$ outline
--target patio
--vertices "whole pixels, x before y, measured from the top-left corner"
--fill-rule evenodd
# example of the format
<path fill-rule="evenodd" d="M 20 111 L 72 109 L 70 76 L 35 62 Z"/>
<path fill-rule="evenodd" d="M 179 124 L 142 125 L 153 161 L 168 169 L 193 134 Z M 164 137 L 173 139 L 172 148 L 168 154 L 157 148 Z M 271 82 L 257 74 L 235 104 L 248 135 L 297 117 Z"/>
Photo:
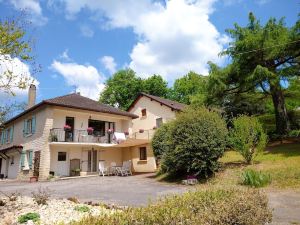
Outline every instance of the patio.
<path fill-rule="evenodd" d="M 15 191 L 19 191 L 23 195 L 31 196 L 32 192 L 37 191 L 40 186 L 43 188 L 48 188 L 51 193 L 51 198 L 60 198 L 77 197 L 82 202 L 86 202 L 90 201 L 95 202 L 103 202 L 109 204 L 116 204 L 122 206 L 135 206 L 144 205 L 148 203 L 150 199 L 155 201 L 158 197 L 169 195 L 167 194 L 181 193 L 191 189 L 191 186 L 185 186 L 158 182 L 153 178 L 154 174 L 149 173 L 147 174 L 143 174 L 125 177 L 114 176 L 106 177 L 98 176 L 48 182 L 31 183 L 19 182 L 1 182 L 0 187 L 1 191 L 7 193 Z"/>

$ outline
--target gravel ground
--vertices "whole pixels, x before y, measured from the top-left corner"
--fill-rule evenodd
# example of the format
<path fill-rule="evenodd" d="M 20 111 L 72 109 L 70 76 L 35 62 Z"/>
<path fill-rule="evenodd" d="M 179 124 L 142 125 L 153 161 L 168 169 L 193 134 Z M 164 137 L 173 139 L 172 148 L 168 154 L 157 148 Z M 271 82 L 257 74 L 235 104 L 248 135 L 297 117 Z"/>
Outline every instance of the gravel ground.
<path fill-rule="evenodd" d="M 50 225 L 62 222 L 66 223 L 66 224 L 72 221 L 77 221 L 81 219 L 86 216 L 90 215 L 94 216 L 113 213 L 117 210 L 111 209 L 107 209 L 102 206 L 96 206 L 84 205 L 89 208 L 89 212 L 81 212 L 75 209 L 75 206 L 82 206 L 85 204 L 77 204 L 68 200 L 64 199 L 61 200 L 57 199 L 52 199 L 48 200 L 46 205 L 39 205 L 30 197 L 22 197 L 18 197 L 16 201 L 11 201 L 7 198 L 2 198 L 6 204 L 4 206 L 0 206 L 0 213 L 1 217 L 0 221 L 0 225 L 7 225 L 18 224 L 18 220 L 19 216 L 32 212 L 40 214 L 40 225 Z M 27 224 L 33 224 L 33 221 L 28 221 Z"/>

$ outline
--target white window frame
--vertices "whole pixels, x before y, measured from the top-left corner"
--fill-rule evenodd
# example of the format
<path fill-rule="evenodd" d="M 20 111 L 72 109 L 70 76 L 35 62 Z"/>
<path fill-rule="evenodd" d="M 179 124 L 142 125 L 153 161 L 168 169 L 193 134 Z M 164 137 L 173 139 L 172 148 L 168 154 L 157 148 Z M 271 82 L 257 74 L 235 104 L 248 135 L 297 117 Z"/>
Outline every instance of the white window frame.
<path fill-rule="evenodd" d="M 26 132 L 25 130 L 26 136 L 31 136 L 33 134 L 32 131 L 32 122 L 33 122 L 32 118 L 30 118 L 26 120 L 26 130 L 27 128 Z"/>

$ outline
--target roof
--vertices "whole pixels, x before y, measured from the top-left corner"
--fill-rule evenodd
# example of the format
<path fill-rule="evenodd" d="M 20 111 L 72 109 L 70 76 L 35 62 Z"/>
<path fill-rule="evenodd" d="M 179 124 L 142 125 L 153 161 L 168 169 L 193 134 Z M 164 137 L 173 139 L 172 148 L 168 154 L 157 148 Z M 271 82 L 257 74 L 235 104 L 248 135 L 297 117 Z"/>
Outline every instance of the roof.
<path fill-rule="evenodd" d="M 142 92 L 141 92 L 134 101 L 129 107 L 127 110 L 128 111 L 130 111 L 135 105 L 139 100 L 140 98 L 144 96 L 150 98 L 150 99 L 155 101 L 172 109 L 173 110 L 178 111 L 182 111 L 186 106 L 187 105 L 178 102 L 167 99 L 152 95 Z"/>
<path fill-rule="evenodd" d="M 26 110 L 9 120 L 4 123 L 4 125 L 5 125 L 30 112 L 44 105 L 48 105 L 59 106 L 69 108 L 79 109 L 97 112 L 99 112 L 118 115 L 125 116 L 133 118 L 138 118 L 138 116 L 134 114 L 124 111 L 121 110 L 108 105 L 103 104 L 88 98 L 76 93 L 72 93 L 74 94 L 70 94 L 50 99 L 44 100 L 41 102 Z"/>

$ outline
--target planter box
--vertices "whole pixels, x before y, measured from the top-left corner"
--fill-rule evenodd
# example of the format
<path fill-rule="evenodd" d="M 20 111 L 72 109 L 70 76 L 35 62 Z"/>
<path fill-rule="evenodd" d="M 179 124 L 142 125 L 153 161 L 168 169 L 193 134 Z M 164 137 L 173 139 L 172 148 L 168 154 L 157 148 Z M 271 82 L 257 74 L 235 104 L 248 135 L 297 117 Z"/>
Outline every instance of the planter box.
<path fill-rule="evenodd" d="M 38 177 L 37 176 L 33 176 L 31 177 L 30 178 L 30 183 L 37 182 L 38 181 Z"/>

